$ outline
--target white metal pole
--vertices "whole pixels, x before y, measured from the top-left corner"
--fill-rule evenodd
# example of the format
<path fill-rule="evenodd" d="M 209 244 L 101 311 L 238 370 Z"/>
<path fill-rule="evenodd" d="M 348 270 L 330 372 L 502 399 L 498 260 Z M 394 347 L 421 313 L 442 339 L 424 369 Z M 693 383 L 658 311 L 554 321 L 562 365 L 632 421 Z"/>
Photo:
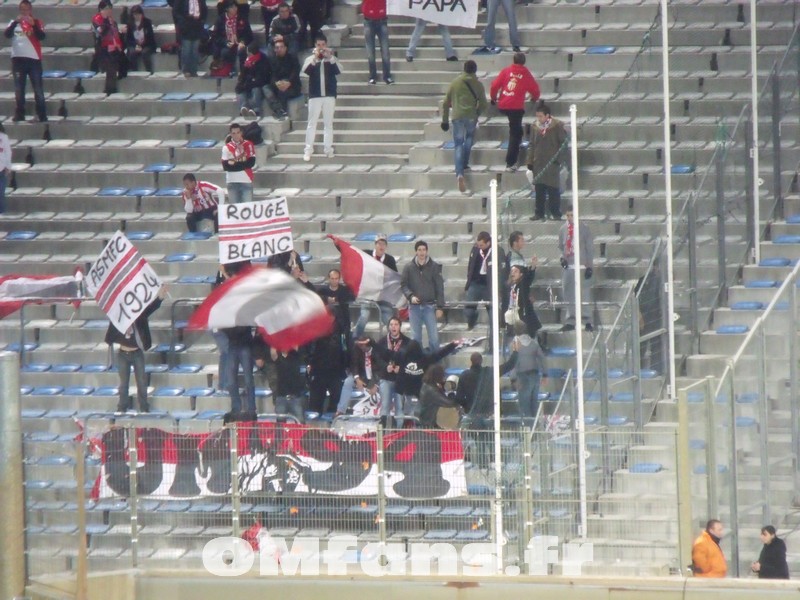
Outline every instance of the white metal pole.
<path fill-rule="evenodd" d="M 757 27 L 756 0 L 750 0 L 750 44 L 751 66 L 751 90 L 752 120 L 752 145 L 751 154 L 753 166 L 753 203 L 754 226 L 753 238 L 754 242 L 753 255 L 755 264 L 760 263 L 760 197 L 759 190 L 760 184 L 759 161 L 758 101 L 758 79 L 757 56 Z"/>
<path fill-rule="evenodd" d="M 500 429 L 501 425 L 500 363 L 501 356 L 500 349 L 499 322 L 500 301 L 499 292 L 499 270 L 501 266 L 498 261 L 499 236 L 498 227 L 497 194 L 497 181 L 493 179 L 490 183 L 490 212 L 492 245 L 491 294 L 492 301 L 491 310 L 491 331 L 494 411 L 494 442 L 495 498 L 496 568 L 498 573 L 503 573 L 503 553 L 504 539 L 502 501 L 502 466 Z"/>
<path fill-rule="evenodd" d="M 671 159 L 671 140 L 670 129 L 671 121 L 670 110 L 669 25 L 667 0 L 661 0 L 662 54 L 663 116 L 665 195 L 665 211 L 666 219 L 665 223 L 667 272 L 666 292 L 667 302 L 668 359 L 669 383 L 667 394 L 670 401 L 675 401 L 676 388 L 675 361 L 674 297 L 673 246 L 672 182 L 671 177 L 672 164 Z"/>
<path fill-rule="evenodd" d="M 584 415 L 584 393 L 583 380 L 584 362 L 583 357 L 582 284 L 580 220 L 579 201 L 577 146 L 577 108 L 573 103 L 570 107 L 571 150 L 571 172 L 574 233 L 573 233 L 574 267 L 571 272 L 575 279 L 574 285 L 575 295 L 574 309 L 575 317 L 577 396 L 577 419 L 578 445 L 579 489 L 580 512 L 579 535 L 584 540 L 587 536 L 586 450 Z M 566 277 L 570 276 L 569 269 L 562 274 Z"/>

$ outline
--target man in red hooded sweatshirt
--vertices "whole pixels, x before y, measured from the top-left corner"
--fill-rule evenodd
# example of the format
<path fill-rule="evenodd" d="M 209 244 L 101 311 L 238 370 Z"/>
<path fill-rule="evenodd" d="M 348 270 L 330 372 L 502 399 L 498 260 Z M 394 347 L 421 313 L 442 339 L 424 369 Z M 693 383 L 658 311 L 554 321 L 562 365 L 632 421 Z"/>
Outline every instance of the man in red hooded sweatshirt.
<path fill-rule="evenodd" d="M 364 31 L 369 70 L 369 78 L 368 83 L 372 85 L 376 84 L 377 78 L 376 51 L 375 38 L 379 41 L 381 54 L 383 79 L 386 84 L 394 83 L 391 73 L 389 46 L 389 36 L 386 0 L 362 0 L 362 14 L 364 18 Z"/>
<path fill-rule="evenodd" d="M 491 84 L 490 95 L 492 104 L 496 104 L 502 113 L 507 116 L 509 123 L 509 139 L 506 160 L 506 172 L 515 172 L 523 133 L 522 121 L 524 116 L 526 95 L 530 95 L 532 102 L 536 102 L 540 96 L 540 88 L 530 71 L 524 66 L 526 61 L 525 54 L 519 52 L 514 54 L 513 64 L 501 71 Z"/>

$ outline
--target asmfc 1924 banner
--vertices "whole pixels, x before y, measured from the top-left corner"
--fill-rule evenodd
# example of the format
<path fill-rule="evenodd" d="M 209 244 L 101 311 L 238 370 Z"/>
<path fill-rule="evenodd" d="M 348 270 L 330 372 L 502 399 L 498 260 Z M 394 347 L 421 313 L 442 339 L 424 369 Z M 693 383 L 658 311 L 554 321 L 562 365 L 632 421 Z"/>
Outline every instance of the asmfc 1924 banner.
<path fill-rule="evenodd" d="M 374 435 L 342 438 L 331 430 L 291 424 L 258 423 L 252 425 L 240 424 L 238 428 L 238 480 L 241 493 L 296 493 L 369 496 L 378 494 L 377 444 Z M 153 428 L 137 429 L 137 492 L 141 496 L 163 499 L 187 499 L 231 494 L 231 430 L 226 428 L 209 434 L 176 434 Z M 459 432 L 408 430 L 384 436 L 385 491 L 388 498 L 443 498 L 467 495 L 462 441 Z M 129 435 L 132 429 L 114 428 L 101 435 L 102 468 L 95 485 L 94 497 L 105 498 L 130 495 Z"/>

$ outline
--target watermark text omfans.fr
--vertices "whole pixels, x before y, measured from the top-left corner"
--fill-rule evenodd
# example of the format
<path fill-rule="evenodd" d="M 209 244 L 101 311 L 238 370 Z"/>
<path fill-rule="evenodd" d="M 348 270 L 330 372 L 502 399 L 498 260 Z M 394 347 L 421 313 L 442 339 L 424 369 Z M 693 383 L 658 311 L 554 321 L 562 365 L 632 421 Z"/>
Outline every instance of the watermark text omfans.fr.
<path fill-rule="evenodd" d="M 296 538 L 292 540 L 261 534 L 259 538 L 259 550 L 254 550 L 248 541 L 237 537 L 222 537 L 211 540 L 204 547 L 202 557 L 204 568 L 215 576 L 234 577 L 253 573 L 255 566 L 260 576 L 281 576 L 351 575 L 358 572 L 371 577 L 392 576 L 418 576 L 441 575 L 491 576 L 497 574 L 497 547 L 494 543 L 480 542 L 457 545 L 445 542 L 430 543 L 409 541 L 381 543 L 377 542 L 361 543 L 355 535 L 334 536 L 323 540 L 316 538 Z M 593 544 L 574 541 L 560 544 L 557 536 L 538 536 L 531 539 L 524 552 L 524 565 L 507 565 L 502 572 L 505 576 L 530 575 L 548 575 L 550 565 L 561 565 L 560 573 L 566 576 L 580 576 L 583 564 L 593 562 Z"/>

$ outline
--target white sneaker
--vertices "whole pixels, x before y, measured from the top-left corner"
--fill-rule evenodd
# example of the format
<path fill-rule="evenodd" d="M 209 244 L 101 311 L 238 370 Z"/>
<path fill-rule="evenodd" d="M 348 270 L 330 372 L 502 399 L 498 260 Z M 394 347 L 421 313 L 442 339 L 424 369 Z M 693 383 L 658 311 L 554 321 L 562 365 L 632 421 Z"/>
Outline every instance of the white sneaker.
<path fill-rule="evenodd" d="M 325 154 L 326 158 L 332 158 L 336 155 L 335 154 L 333 149 L 328 149 L 330 150 L 326 150 Z"/>
<path fill-rule="evenodd" d="M 308 163 L 311 159 L 311 153 L 309 152 L 305 152 L 303 156 L 303 160 Z"/>
<path fill-rule="evenodd" d="M 534 185 L 534 174 L 532 170 L 528 169 L 527 169 L 525 174 L 528 181 L 530 185 Z"/>
<path fill-rule="evenodd" d="M 249 109 L 245 106 L 243 106 L 240 110 L 240 116 L 245 117 L 247 117 Z"/>

